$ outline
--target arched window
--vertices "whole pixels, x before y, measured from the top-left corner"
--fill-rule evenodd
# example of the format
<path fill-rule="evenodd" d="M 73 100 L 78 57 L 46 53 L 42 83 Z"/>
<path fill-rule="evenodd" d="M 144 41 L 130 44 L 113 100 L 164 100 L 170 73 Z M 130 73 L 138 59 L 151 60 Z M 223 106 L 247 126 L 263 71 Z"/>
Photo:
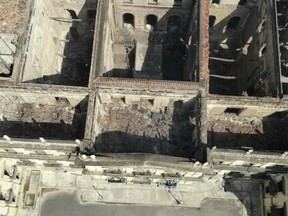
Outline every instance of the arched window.
<path fill-rule="evenodd" d="M 216 16 L 210 15 L 209 18 L 209 28 L 212 28 L 214 25 L 216 20 Z"/>
<path fill-rule="evenodd" d="M 246 4 L 247 0 L 240 0 L 238 4 L 242 6 L 244 6 Z"/>
<path fill-rule="evenodd" d="M 77 19 L 78 18 L 77 15 L 75 11 L 71 9 L 66 9 L 66 12 L 67 10 L 69 14 L 71 18 L 72 19 Z"/>
<path fill-rule="evenodd" d="M 134 29 L 134 15 L 130 13 L 127 13 L 123 14 L 123 21 L 125 27 L 125 24 L 130 24 Z"/>
<path fill-rule="evenodd" d="M 146 24 L 148 24 L 152 26 L 156 26 L 157 24 L 158 19 L 157 16 L 153 15 L 150 15 L 146 16 Z"/>
<path fill-rule="evenodd" d="M 168 19 L 167 29 L 168 31 L 171 30 L 179 30 L 181 26 L 181 18 L 179 16 L 175 15 L 171 16 Z"/>
<path fill-rule="evenodd" d="M 227 25 L 226 30 L 234 29 L 237 28 L 237 27 L 239 23 L 241 18 L 239 17 L 232 17 L 229 21 Z"/>
<path fill-rule="evenodd" d="M 220 0 L 212 0 L 212 4 L 220 4 Z"/>

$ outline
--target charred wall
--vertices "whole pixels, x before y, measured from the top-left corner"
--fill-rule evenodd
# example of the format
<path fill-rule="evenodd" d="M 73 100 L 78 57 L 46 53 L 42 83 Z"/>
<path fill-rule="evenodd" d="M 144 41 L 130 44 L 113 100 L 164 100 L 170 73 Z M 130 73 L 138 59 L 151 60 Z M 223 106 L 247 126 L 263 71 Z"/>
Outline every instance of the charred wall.
<path fill-rule="evenodd" d="M 5 89 L 2 88 L 0 98 L 1 103 L 0 110 L 0 136 L 7 135 L 10 137 L 33 138 L 37 138 L 41 137 L 53 139 L 82 139 L 84 134 L 88 102 L 88 92 L 78 92 L 72 89 L 64 90 L 43 89 L 37 88 L 31 89 L 27 88 Z"/>
<path fill-rule="evenodd" d="M 276 56 L 278 55 L 274 8 L 272 1 L 256 1 L 248 0 L 234 1 L 224 0 L 217 3 L 212 3 L 216 1 L 210 1 L 209 15 L 210 39 L 210 55 L 209 59 L 210 81 L 210 93 L 214 94 L 229 95 L 255 96 L 262 97 L 266 96 L 277 97 L 279 92 L 279 83 L 278 79 L 279 73 L 278 60 Z"/>
<path fill-rule="evenodd" d="M 160 92 L 157 93 L 153 91 L 149 94 L 136 91 L 131 89 L 129 93 L 119 91 L 112 95 L 104 90 L 99 90 L 96 99 L 95 114 L 93 119 L 92 140 L 95 141 L 95 148 L 97 152 L 123 153 L 128 152 L 132 153 L 139 152 L 152 153 L 188 157 L 192 157 L 196 152 L 199 136 L 199 118 L 198 109 L 199 103 L 197 95 L 192 95 L 188 96 L 170 94 L 164 95 Z"/>
<path fill-rule="evenodd" d="M 198 24 L 199 14 L 198 12 L 199 8 L 198 1 L 187 0 L 183 1 L 176 1 L 172 0 L 168 1 L 125 1 L 110 1 L 100 1 L 99 4 L 104 9 L 97 16 L 97 21 L 98 29 L 96 33 L 95 48 L 93 55 L 93 64 L 95 68 L 92 73 L 94 79 L 100 76 L 111 77 L 145 79 L 198 81 L 198 56 L 199 28 Z"/>
<path fill-rule="evenodd" d="M 207 118 L 208 142 L 209 146 L 214 146 L 222 148 L 228 148 L 239 149 L 239 148 L 259 150 L 281 150 L 285 151 L 287 139 L 286 140 L 287 126 L 287 103 L 279 103 L 279 101 L 271 99 L 264 99 L 260 100 L 255 98 L 246 99 L 239 97 L 224 97 L 220 98 L 212 97 L 208 100 L 207 111 Z"/>

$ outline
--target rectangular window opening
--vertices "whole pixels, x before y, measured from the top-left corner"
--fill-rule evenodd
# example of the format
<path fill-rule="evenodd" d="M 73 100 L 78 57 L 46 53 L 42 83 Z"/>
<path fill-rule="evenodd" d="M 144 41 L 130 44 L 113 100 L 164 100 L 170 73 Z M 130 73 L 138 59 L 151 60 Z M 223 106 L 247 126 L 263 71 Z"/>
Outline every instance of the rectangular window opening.
<path fill-rule="evenodd" d="M 148 4 L 153 5 L 157 5 L 158 4 L 158 0 L 148 0 Z"/>
<path fill-rule="evenodd" d="M 125 97 L 122 97 L 120 98 L 123 103 L 126 104 L 126 100 Z"/>
<path fill-rule="evenodd" d="M 133 2 L 133 0 L 123 0 L 123 3 L 128 3 L 132 4 Z"/>
<path fill-rule="evenodd" d="M 226 114 L 228 113 L 233 114 L 239 115 L 241 113 L 246 109 L 244 108 L 225 108 L 227 109 L 223 112 Z"/>
<path fill-rule="evenodd" d="M 154 99 L 148 99 L 149 104 L 153 106 L 154 104 Z"/>

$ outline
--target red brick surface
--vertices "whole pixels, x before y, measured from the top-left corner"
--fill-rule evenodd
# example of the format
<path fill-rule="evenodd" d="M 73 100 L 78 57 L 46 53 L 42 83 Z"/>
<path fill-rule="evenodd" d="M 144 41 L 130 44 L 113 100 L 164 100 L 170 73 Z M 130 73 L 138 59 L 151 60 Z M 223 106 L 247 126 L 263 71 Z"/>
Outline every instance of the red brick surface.
<path fill-rule="evenodd" d="M 209 71 L 208 67 L 209 55 L 209 1 L 205 1 L 200 1 L 201 3 L 201 18 L 200 16 L 201 23 L 201 27 L 200 25 L 201 31 L 201 39 L 200 37 L 201 44 L 200 44 L 202 49 L 201 50 L 200 56 L 201 60 L 200 64 L 201 68 L 200 67 L 201 75 L 201 79 L 204 83 L 208 83 L 209 81 Z"/>
<path fill-rule="evenodd" d="M 149 88 L 162 88 L 163 90 L 167 89 L 192 90 L 199 90 L 203 87 L 200 83 L 190 82 L 177 81 L 147 80 L 128 79 L 118 78 L 102 77 L 100 77 L 93 81 L 94 86 L 107 86 L 128 87 Z"/>

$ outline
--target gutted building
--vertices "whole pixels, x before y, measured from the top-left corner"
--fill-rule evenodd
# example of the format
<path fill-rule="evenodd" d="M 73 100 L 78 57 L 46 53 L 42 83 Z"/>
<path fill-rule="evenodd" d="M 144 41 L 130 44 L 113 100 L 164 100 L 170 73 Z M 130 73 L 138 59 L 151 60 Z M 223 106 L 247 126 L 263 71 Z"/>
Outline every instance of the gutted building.
<path fill-rule="evenodd" d="M 41 1 L 34 1 L 31 10 L 32 15 L 30 20 L 26 43 L 23 48 L 22 61 L 18 69 L 20 73 L 19 81 L 23 83 L 34 83 L 60 85 L 79 86 L 88 86 L 91 59 L 93 42 L 97 1 L 88 1 L 84 0 L 78 1 Z"/>
<path fill-rule="evenodd" d="M 209 92 L 207 108 L 207 139 L 207 143 L 211 146 L 230 148 L 253 148 L 259 150 L 286 150 L 286 139 L 287 103 L 285 94 L 285 49 L 286 43 L 283 35 L 287 26 L 287 1 L 236 1 L 222 0 L 220 1 L 209 1 L 209 88 Z"/>
<path fill-rule="evenodd" d="M 287 56 L 288 0 L 113 0 L 21 0 L 17 1 L 1 0 L 0 22 L 0 137 L 0 215 L 48 215 L 52 209 L 54 215 L 69 211 L 78 216 L 84 212 L 115 213 L 122 215 L 145 211 L 160 212 L 166 215 L 182 214 L 213 215 L 287 215 L 287 135 L 288 131 L 287 72 Z M 136 206 L 123 210 L 119 203 Z M 64 209 L 58 204 L 63 202 L 70 207 Z"/>
<path fill-rule="evenodd" d="M 92 73 L 93 79 L 100 76 L 111 77 L 132 78 L 137 79 L 195 81 L 199 80 L 198 60 L 199 52 L 199 6 L 198 1 L 190 0 L 176 1 L 172 0 L 142 1 L 132 1 L 111 0 L 107 1 L 99 1 L 102 9 L 101 13 L 98 13 L 96 27 L 97 28 L 93 64 L 95 67 Z"/>

